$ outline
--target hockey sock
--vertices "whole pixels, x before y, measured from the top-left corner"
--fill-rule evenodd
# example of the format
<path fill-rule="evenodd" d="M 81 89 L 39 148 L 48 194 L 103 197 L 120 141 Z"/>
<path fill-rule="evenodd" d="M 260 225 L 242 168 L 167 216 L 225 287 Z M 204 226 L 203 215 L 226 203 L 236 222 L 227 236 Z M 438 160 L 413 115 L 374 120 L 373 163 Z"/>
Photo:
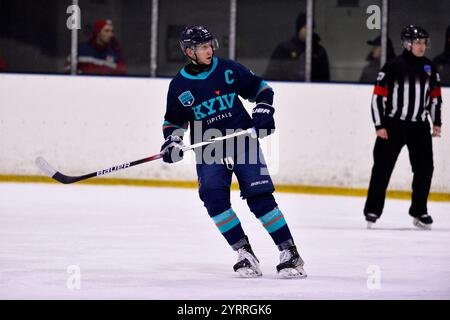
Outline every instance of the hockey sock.
<path fill-rule="evenodd" d="M 236 251 L 235 246 L 241 239 L 245 238 L 245 234 L 242 228 L 240 221 L 235 213 L 231 207 L 229 209 L 217 215 L 211 217 L 221 233 L 229 244 Z"/>
<path fill-rule="evenodd" d="M 261 222 L 269 233 L 277 247 L 281 251 L 294 244 L 294 242 L 290 230 L 282 213 L 279 209 L 275 200 L 271 193 L 265 193 L 248 198 L 247 202 L 250 209 Z"/>

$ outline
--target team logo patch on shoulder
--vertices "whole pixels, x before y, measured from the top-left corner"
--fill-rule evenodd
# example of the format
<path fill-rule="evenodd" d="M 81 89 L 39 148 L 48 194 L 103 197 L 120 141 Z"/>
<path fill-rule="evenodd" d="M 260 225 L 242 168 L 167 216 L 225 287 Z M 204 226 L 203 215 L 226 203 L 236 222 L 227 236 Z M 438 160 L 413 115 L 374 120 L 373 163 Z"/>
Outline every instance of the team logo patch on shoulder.
<path fill-rule="evenodd" d="M 188 107 L 192 106 L 195 100 L 191 92 L 189 90 L 184 92 L 178 97 L 178 98 L 182 105 L 186 107 Z"/>
<path fill-rule="evenodd" d="M 430 77 L 432 73 L 432 69 L 430 65 L 424 65 L 424 70 Z"/>

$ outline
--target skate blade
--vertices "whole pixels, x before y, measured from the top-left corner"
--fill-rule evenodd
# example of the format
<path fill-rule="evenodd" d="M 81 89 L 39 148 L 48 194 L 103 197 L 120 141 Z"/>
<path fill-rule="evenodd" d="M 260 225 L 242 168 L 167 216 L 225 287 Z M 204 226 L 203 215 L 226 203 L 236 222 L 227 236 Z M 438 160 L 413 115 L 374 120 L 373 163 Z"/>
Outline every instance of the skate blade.
<path fill-rule="evenodd" d="M 287 268 L 283 269 L 278 272 L 279 277 L 285 279 L 299 279 L 306 278 L 307 276 L 305 270 L 300 266 L 296 268 Z"/>
<path fill-rule="evenodd" d="M 425 224 L 423 223 L 419 220 L 418 219 L 414 219 L 413 222 L 414 226 L 415 226 L 420 229 L 425 230 L 431 230 L 432 228 L 431 224 Z"/>
<path fill-rule="evenodd" d="M 241 268 L 236 271 L 242 278 L 255 278 L 260 277 L 262 276 L 262 272 L 258 270 L 256 270 L 249 268 Z"/>
<path fill-rule="evenodd" d="M 367 229 L 373 229 L 375 225 L 375 223 L 373 222 L 368 221 L 367 224 Z"/>

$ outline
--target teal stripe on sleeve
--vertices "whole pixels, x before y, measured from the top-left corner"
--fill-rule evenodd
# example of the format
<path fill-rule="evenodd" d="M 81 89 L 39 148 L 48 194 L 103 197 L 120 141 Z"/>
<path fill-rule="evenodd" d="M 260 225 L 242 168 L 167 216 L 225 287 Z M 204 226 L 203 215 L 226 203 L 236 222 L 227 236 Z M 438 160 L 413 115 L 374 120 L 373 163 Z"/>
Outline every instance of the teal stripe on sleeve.
<path fill-rule="evenodd" d="M 272 90 L 272 89 L 265 80 L 262 80 L 260 83 L 257 94 L 253 97 L 248 99 L 248 101 L 252 102 L 256 102 L 255 101 L 257 97 L 261 92 L 264 88 L 268 86 L 269 87 L 265 90 Z"/>
<path fill-rule="evenodd" d="M 183 128 L 179 126 L 178 126 L 167 121 L 164 121 L 163 123 L 163 127 L 165 126 L 169 126 L 167 125 L 177 128 Z"/>

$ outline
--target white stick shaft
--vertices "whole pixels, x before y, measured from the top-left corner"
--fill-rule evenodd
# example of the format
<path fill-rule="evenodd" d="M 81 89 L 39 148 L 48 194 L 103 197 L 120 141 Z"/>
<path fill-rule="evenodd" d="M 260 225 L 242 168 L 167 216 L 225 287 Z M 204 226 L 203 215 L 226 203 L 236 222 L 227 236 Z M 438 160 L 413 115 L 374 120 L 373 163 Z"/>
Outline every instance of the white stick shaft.
<path fill-rule="evenodd" d="M 253 128 L 249 128 L 249 129 L 233 133 L 233 134 L 228 135 L 221 137 L 214 138 L 207 141 L 200 142 L 198 143 L 183 147 L 182 150 L 185 151 L 191 150 L 199 147 L 213 143 L 219 141 L 225 140 L 236 137 L 248 134 L 250 134 L 252 138 L 256 138 L 256 130 Z"/>

